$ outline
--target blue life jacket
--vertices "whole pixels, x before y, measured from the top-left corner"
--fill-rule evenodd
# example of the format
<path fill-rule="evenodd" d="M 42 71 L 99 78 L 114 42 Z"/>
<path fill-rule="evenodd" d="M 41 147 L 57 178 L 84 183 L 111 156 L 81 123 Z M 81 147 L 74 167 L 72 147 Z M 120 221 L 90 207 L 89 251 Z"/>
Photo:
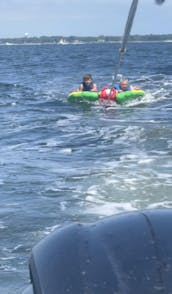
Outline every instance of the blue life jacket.
<path fill-rule="evenodd" d="M 82 83 L 83 87 L 83 91 L 91 91 L 94 87 L 93 81 L 90 85 L 86 85 L 83 81 Z"/>
<path fill-rule="evenodd" d="M 120 84 L 115 84 L 114 87 L 116 90 L 126 91 L 130 91 L 131 90 L 131 86 L 129 84 L 125 90 L 123 90 L 121 89 Z"/>

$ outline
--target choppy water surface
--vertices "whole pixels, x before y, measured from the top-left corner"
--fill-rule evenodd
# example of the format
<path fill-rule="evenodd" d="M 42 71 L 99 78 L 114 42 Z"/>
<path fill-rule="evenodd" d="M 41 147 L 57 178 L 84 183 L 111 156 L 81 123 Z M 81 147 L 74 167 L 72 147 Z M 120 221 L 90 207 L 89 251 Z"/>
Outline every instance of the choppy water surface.
<path fill-rule="evenodd" d="M 21 46 L 0 46 L 0 126 L 1 130 L 0 151 L 0 197 L 1 201 L 0 212 L 0 293 L 4 294 L 19 293 L 29 284 L 28 261 L 31 248 L 41 239 L 56 227 L 76 221 L 83 222 L 91 222 L 108 215 L 120 212 L 145 208 L 172 207 L 172 115 L 172 63 L 170 58 L 172 47 L 172 43 L 134 43 L 128 45 L 128 50 L 121 66 L 121 72 L 130 79 L 131 83 L 145 90 L 147 94 L 141 100 L 132 102 L 122 106 L 118 105 L 106 107 L 95 104 L 72 104 L 67 101 L 67 94 L 78 86 L 84 74 L 88 72 L 92 73 L 99 88 L 111 83 L 111 76 L 114 70 L 115 56 L 119 45 L 113 44 Z"/>

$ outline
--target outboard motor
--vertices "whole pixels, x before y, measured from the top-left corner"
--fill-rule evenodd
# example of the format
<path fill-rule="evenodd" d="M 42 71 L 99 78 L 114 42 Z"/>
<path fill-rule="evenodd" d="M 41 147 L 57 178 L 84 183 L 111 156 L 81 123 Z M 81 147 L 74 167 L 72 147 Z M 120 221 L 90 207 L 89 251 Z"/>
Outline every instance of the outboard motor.
<path fill-rule="evenodd" d="M 33 249 L 29 263 L 31 280 L 31 286 L 23 293 L 28 294 L 115 294 L 168 294 L 172 293 L 172 209 L 156 209 L 154 210 L 147 210 L 124 213 L 112 216 L 91 224 L 73 224 L 57 230 L 49 235 L 37 245 Z"/>
<path fill-rule="evenodd" d="M 166 1 L 164 0 L 154 0 L 157 2 L 155 3 L 160 5 L 164 3 Z"/>

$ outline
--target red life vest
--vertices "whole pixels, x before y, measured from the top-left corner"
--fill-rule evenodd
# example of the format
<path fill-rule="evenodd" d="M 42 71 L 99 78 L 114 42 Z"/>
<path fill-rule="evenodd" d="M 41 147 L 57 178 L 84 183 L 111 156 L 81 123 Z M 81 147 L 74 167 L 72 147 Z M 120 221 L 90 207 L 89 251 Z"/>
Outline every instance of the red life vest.
<path fill-rule="evenodd" d="M 105 87 L 103 88 L 102 89 L 99 94 L 99 98 L 109 100 L 107 99 L 115 101 L 116 99 L 116 95 L 118 92 L 116 89 L 112 88 Z"/>

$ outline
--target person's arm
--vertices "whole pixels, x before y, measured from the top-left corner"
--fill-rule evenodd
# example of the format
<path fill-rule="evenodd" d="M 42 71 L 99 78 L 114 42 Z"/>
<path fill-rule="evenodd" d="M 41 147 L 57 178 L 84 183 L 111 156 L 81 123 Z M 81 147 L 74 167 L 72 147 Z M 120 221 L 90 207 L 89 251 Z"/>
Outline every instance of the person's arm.
<path fill-rule="evenodd" d="M 114 87 L 114 88 L 117 92 L 121 92 L 121 90 L 119 84 L 115 84 Z"/>
<path fill-rule="evenodd" d="M 79 89 L 79 91 L 83 91 L 83 84 L 80 84 L 78 91 Z"/>
<path fill-rule="evenodd" d="M 90 90 L 92 91 L 97 91 L 97 86 L 94 82 L 93 87 L 94 88 Z"/>
<path fill-rule="evenodd" d="M 140 90 L 140 88 L 139 87 L 135 87 L 131 85 L 130 88 L 131 92 L 133 90 Z"/>

